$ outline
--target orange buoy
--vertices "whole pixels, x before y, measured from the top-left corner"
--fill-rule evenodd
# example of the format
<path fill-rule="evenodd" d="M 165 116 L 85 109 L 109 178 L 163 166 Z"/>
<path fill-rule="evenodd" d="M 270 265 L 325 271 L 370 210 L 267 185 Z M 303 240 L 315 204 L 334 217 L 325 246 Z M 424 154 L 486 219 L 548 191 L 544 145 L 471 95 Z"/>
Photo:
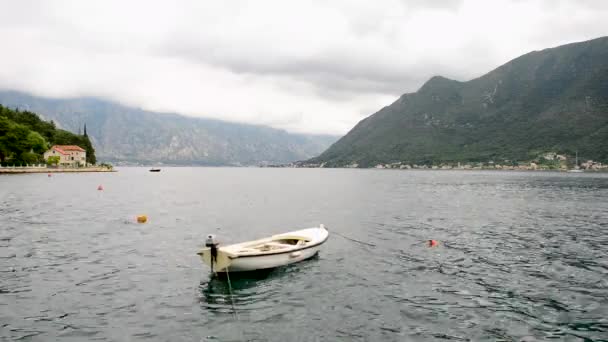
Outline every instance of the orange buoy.
<path fill-rule="evenodd" d="M 137 222 L 140 223 L 146 223 L 147 221 L 147 216 L 145 215 L 138 215 L 137 218 Z"/>
<path fill-rule="evenodd" d="M 438 246 L 438 242 L 435 240 L 431 239 L 429 240 L 428 241 L 428 247 L 434 247 Z"/>
<path fill-rule="evenodd" d="M 98 191 L 99 189 L 99 191 L 103 190 L 103 186 L 101 185 L 100 184 L 97 188 Z"/>

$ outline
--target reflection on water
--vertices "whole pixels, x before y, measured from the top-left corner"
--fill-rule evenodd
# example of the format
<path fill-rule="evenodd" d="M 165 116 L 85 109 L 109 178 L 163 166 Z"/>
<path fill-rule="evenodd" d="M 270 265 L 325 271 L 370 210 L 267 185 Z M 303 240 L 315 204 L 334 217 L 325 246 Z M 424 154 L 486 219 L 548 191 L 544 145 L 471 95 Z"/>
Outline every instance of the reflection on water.
<path fill-rule="evenodd" d="M 298 273 L 305 272 L 311 263 L 317 262 L 319 258 L 318 252 L 312 257 L 297 263 L 271 269 L 260 270 L 244 272 L 232 272 L 227 275 L 224 273 L 211 273 L 203 280 L 199 283 L 199 300 L 202 307 L 213 312 L 223 313 L 232 312 L 232 299 L 237 310 L 247 310 L 259 303 L 266 301 L 278 292 L 274 290 L 281 282 L 288 281 Z"/>

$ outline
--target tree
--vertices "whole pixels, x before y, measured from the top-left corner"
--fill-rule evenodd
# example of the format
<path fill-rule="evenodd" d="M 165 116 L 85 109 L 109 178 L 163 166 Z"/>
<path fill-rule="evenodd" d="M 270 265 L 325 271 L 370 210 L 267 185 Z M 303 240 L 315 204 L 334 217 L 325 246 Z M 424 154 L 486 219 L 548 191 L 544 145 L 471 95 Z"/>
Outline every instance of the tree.
<path fill-rule="evenodd" d="M 41 156 L 38 154 L 31 152 L 23 152 L 19 157 L 19 158 L 23 163 L 28 164 L 32 164 L 39 163 L 41 160 Z"/>
<path fill-rule="evenodd" d="M 59 161 L 60 161 L 60 157 L 58 156 L 49 156 L 47 159 L 47 164 L 50 165 L 58 165 Z"/>
<path fill-rule="evenodd" d="M 89 137 L 85 135 L 82 140 L 83 140 L 82 144 L 86 151 L 86 159 L 87 163 L 95 165 L 96 164 L 96 160 L 95 151 L 90 141 Z"/>
<path fill-rule="evenodd" d="M 22 125 L 17 124 L 8 132 L 7 137 L 9 142 L 12 147 L 12 151 L 17 158 L 24 152 L 29 152 L 28 146 L 27 137 L 30 132 L 27 128 Z"/>
<path fill-rule="evenodd" d="M 11 129 L 12 125 L 10 121 L 4 117 L 0 117 L 0 162 L 3 162 L 9 157 L 11 152 L 8 142 L 7 134 Z M 4 110 L 0 106 L 0 111 Z"/>
<path fill-rule="evenodd" d="M 36 153 L 42 154 L 43 153 L 48 149 L 48 145 L 46 141 L 39 133 L 32 131 L 31 130 L 27 136 L 27 144 L 30 149 L 31 150 Z"/>

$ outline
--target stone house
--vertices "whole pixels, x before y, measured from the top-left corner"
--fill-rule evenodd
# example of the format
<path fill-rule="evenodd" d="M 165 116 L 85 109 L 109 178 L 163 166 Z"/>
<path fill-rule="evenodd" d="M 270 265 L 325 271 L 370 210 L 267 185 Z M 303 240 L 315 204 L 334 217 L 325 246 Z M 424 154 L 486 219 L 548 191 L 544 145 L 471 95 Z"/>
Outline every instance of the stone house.
<path fill-rule="evenodd" d="M 86 151 L 80 147 L 75 145 L 53 145 L 49 150 L 44 153 L 44 157 L 45 161 L 48 161 L 48 158 L 52 156 L 58 156 L 60 157 L 58 165 L 61 166 L 73 167 L 86 166 Z"/>

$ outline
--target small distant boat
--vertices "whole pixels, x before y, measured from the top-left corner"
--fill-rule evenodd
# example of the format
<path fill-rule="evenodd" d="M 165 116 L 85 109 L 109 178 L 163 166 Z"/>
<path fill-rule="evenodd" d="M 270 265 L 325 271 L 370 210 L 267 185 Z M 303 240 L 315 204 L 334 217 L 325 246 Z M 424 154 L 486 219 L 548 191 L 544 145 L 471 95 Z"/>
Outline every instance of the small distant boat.
<path fill-rule="evenodd" d="M 304 229 L 271 236 L 267 238 L 224 246 L 220 246 L 213 235 L 208 236 L 204 248 L 197 253 L 203 262 L 211 267 L 212 272 L 237 272 L 269 269 L 298 262 L 312 257 L 319 252 L 321 245 L 328 239 L 329 233 L 322 223 L 319 227 Z"/>
<path fill-rule="evenodd" d="M 567 171 L 570 173 L 581 173 L 585 172 L 581 169 L 580 168 L 578 164 L 578 151 L 576 151 L 576 154 L 575 165 L 574 169 L 571 169 Z"/>
<path fill-rule="evenodd" d="M 148 171 L 150 172 L 159 172 L 162 170 L 159 168 L 153 168 Z"/>

